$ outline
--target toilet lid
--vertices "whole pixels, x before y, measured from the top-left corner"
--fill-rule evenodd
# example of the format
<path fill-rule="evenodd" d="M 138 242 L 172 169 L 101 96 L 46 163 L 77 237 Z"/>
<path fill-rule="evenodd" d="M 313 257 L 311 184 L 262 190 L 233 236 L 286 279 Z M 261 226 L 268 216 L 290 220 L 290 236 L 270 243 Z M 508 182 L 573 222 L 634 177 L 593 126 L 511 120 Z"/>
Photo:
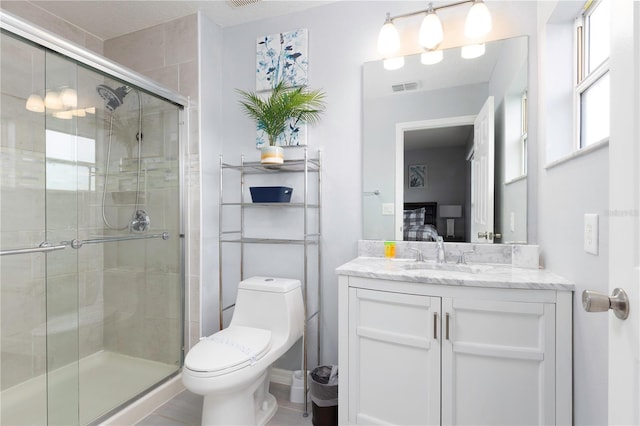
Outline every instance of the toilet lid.
<path fill-rule="evenodd" d="M 223 374 L 251 365 L 264 356 L 271 346 L 271 331 L 262 329 L 240 326 L 233 326 L 202 339 L 189 351 L 185 359 L 185 367 L 192 371 Z"/>

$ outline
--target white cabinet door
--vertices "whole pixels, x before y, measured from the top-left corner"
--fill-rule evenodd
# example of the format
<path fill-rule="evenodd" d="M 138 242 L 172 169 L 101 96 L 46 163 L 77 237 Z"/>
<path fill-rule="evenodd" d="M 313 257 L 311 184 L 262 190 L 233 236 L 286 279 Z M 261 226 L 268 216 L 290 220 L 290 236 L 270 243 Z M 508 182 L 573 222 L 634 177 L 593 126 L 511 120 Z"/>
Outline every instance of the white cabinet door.
<path fill-rule="evenodd" d="M 441 299 L 437 297 L 411 295 L 355 288 L 349 288 L 349 354 L 348 358 L 349 402 L 349 424 L 440 425 L 440 319 Z"/>
<path fill-rule="evenodd" d="M 529 303 L 458 298 L 443 298 L 442 383 L 442 425 L 551 425 L 556 423 L 555 410 L 555 303 Z"/>

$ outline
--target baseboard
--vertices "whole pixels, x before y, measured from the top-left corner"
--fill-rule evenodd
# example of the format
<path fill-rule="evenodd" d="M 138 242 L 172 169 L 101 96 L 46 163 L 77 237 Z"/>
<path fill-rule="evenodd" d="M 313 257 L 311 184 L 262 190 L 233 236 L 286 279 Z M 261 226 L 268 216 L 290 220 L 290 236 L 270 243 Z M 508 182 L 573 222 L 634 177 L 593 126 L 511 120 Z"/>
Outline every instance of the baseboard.
<path fill-rule="evenodd" d="M 182 383 L 181 373 L 174 377 L 154 390 L 132 403 L 128 406 L 103 422 L 100 426 L 110 426 L 133 425 L 139 422 L 165 403 L 170 400 L 185 389 Z"/>
<path fill-rule="evenodd" d="M 292 377 L 293 371 L 277 368 L 271 368 L 270 382 L 284 385 L 291 386 L 292 382 Z"/>

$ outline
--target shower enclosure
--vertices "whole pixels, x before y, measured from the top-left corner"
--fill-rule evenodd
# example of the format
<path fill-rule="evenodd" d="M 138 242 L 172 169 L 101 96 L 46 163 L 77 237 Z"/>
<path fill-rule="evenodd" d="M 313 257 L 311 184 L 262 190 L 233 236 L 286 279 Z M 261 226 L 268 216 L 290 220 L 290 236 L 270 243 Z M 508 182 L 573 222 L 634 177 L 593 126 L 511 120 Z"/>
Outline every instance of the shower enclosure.
<path fill-rule="evenodd" d="M 183 357 L 183 247 L 181 235 L 180 140 L 184 110 L 179 98 L 155 95 L 142 80 L 127 81 L 128 71 L 110 74 L 109 68 L 119 69 L 104 60 L 93 62 L 82 58 L 94 56 L 64 46 L 57 50 L 54 38 L 31 37 L 9 31 L 4 24 L 0 38 L 0 115 L 0 389 L 0 425 L 81 425 L 94 423 L 179 372 Z"/>

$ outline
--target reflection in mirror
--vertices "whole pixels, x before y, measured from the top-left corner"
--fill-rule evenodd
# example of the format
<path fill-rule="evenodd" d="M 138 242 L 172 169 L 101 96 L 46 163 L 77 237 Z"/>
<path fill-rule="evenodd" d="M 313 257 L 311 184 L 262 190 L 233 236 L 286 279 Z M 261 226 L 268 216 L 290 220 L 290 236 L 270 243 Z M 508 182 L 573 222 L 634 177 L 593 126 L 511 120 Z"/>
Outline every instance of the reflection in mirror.
<path fill-rule="evenodd" d="M 472 59 L 462 59 L 459 48 L 445 50 L 443 60 L 434 65 L 423 65 L 420 54 L 406 57 L 406 66 L 396 71 L 385 70 L 381 61 L 364 63 L 363 118 L 363 238 L 380 240 L 432 240 L 435 232 L 447 241 L 490 243 L 526 243 L 527 232 L 526 177 L 527 127 L 528 37 L 518 37 L 488 43 L 485 55 Z"/>

